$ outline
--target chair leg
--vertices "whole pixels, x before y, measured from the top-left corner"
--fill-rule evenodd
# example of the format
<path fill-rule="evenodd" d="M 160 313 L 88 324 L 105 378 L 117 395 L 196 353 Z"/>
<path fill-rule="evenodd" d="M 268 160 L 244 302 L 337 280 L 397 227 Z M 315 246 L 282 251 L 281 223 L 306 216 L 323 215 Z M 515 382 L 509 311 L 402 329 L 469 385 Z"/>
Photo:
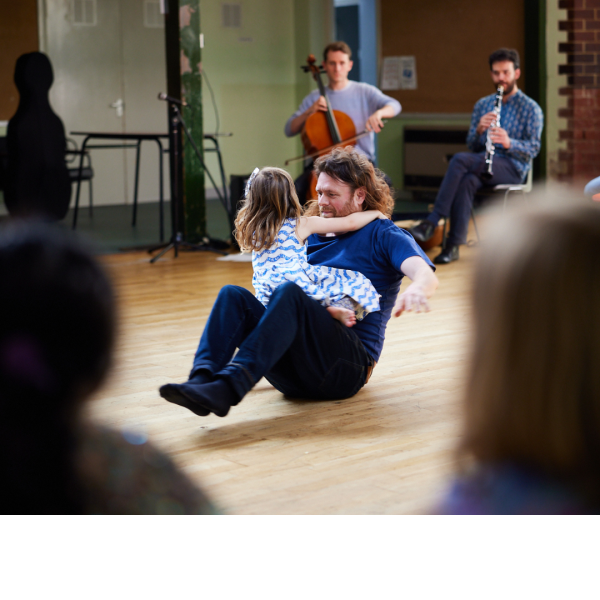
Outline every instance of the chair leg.
<path fill-rule="evenodd" d="M 77 223 L 78 211 L 79 195 L 77 192 L 76 195 L 73 214 L 72 229 L 73 230 L 77 229 L 76 228 Z M 80 182 L 78 182 L 78 185 L 80 185 Z"/>
<path fill-rule="evenodd" d="M 159 138 L 155 138 L 159 149 L 159 219 L 159 239 L 162 244 L 164 237 L 164 205 L 163 182 L 163 148 Z"/>
<path fill-rule="evenodd" d="M 503 209 L 504 212 L 506 209 L 507 203 L 507 199 L 510 192 L 510 189 L 507 189 L 504 196 Z"/>
<path fill-rule="evenodd" d="M 446 246 L 447 229 L 448 219 L 447 217 L 444 217 L 443 233 L 442 246 L 442 250 L 445 250 Z"/>
<path fill-rule="evenodd" d="M 475 214 L 473 206 L 471 206 L 471 216 L 472 218 L 478 245 L 480 242 L 480 238 L 476 221 Z"/>
<path fill-rule="evenodd" d="M 93 218 L 93 199 L 92 184 L 92 180 L 90 179 L 88 180 L 89 186 L 89 212 L 90 218 Z"/>
<path fill-rule="evenodd" d="M 141 140 L 138 140 L 136 151 L 135 181 L 134 186 L 133 212 L 132 221 L 132 226 L 136 226 L 137 214 L 138 193 L 139 179 L 140 162 L 141 146 Z"/>

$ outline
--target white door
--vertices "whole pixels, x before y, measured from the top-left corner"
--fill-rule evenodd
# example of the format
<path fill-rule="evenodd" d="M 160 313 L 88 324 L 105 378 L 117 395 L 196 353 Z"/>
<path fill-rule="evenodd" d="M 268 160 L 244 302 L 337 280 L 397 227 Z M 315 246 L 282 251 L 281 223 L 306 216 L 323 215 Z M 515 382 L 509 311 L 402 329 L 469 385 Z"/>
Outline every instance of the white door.
<path fill-rule="evenodd" d="M 157 98 L 159 92 L 166 92 L 166 65 L 164 19 L 160 11 L 160 0 L 121 0 L 122 32 L 123 79 L 125 106 L 125 130 L 129 132 L 144 132 L 148 133 L 167 132 L 168 128 L 167 103 Z M 155 142 L 143 142 L 142 147 L 138 197 L 140 201 L 158 199 L 158 148 Z M 131 149 L 127 154 L 126 165 L 128 188 L 128 198 L 132 200 L 135 166 L 135 153 Z M 168 198 L 168 155 L 165 155 L 163 163 L 165 198 Z M 168 149 L 168 139 L 162 139 L 163 146 Z"/>
<path fill-rule="evenodd" d="M 158 0 L 45 0 L 45 51 L 52 62 L 55 78 L 50 97 L 53 108 L 63 121 L 68 137 L 72 131 L 115 132 L 162 132 L 167 130 L 166 106 L 156 99 L 158 93 L 166 88 L 164 33 Z M 135 165 L 135 150 L 109 149 L 91 151 L 94 170 L 94 204 L 116 204 L 132 202 Z M 142 146 L 139 200 L 157 200 L 159 196 L 158 181 L 158 152 L 154 144 L 146 141 Z M 168 172 L 165 159 L 165 191 L 168 187 Z M 86 203 L 85 186 L 81 202 Z M 77 136 L 79 146 L 84 138 Z M 97 145 L 106 142 L 90 142 Z"/>

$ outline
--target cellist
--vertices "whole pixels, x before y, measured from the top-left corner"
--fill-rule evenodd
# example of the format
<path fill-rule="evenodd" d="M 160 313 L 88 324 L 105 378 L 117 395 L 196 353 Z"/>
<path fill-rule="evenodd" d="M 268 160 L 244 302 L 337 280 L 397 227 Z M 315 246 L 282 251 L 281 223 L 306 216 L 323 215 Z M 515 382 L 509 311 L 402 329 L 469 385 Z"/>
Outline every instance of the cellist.
<path fill-rule="evenodd" d="M 328 78 L 327 95 L 333 109 L 346 113 L 355 124 L 356 132 L 371 131 L 372 133 L 357 140 L 355 148 L 374 162 L 375 157 L 374 133 L 381 132 L 384 118 L 392 118 L 401 112 L 400 102 L 384 94 L 374 86 L 366 83 L 351 81 L 347 78 L 353 66 L 351 49 L 345 42 L 337 41 L 326 46 L 323 53 L 323 67 Z M 325 99 L 319 95 L 319 90 L 314 90 L 304 98 L 299 108 L 288 120 L 285 126 L 285 134 L 289 137 L 299 134 L 306 120 L 315 112 L 327 110 Z M 299 197 L 304 200 L 307 191 L 311 165 L 308 165 L 304 173 L 295 181 Z"/>

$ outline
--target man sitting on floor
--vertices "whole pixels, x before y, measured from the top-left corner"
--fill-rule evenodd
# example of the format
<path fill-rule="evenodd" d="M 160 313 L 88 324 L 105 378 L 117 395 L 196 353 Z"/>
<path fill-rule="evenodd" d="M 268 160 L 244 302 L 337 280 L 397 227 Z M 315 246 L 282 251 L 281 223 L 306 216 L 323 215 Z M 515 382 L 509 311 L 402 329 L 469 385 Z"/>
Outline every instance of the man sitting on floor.
<path fill-rule="evenodd" d="M 495 87 L 503 86 L 503 97 L 501 109 L 501 127 L 491 127 L 497 118 L 493 110 L 496 95 L 492 94 L 480 99 L 475 105 L 467 138 L 467 145 L 471 152 L 460 152 L 453 156 L 440 188 L 431 214 L 410 231 L 416 240 L 426 242 L 431 238 L 440 219 L 450 217 L 450 229 L 445 248 L 434 260 L 434 264 L 446 264 L 459 259 L 459 245 L 466 243 L 469 219 L 475 194 L 482 186 L 524 182 L 532 161 L 540 151 L 543 114 L 538 104 L 519 90 L 516 83 L 520 75 L 520 61 L 518 51 L 510 49 L 499 49 L 491 54 L 489 58 L 491 77 Z M 493 159 L 493 177 L 485 181 L 481 175 L 486 172 L 485 148 L 488 131 L 496 150 Z"/>
<path fill-rule="evenodd" d="M 366 383 L 381 353 L 388 319 L 407 310 L 428 310 L 427 300 L 438 287 L 433 265 L 408 233 L 400 229 L 389 219 L 378 219 L 359 230 L 342 234 L 312 235 L 307 240 L 308 261 L 312 264 L 357 271 L 369 279 L 380 295 L 380 310 L 369 314 L 351 329 L 330 316 L 327 309 L 292 282 L 282 284 L 273 292 L 266 308 L 249 290 L 228 284 L 219 293 L 201 337 L 189 380 L 182 384 L 167 384 L 160 388 L 160 396 L 203 417 L 211 413 L 224 416 L 264 377 L 285 395 L 298 398 L 321 400 L 348 398 L 357 393 Z M 366 157 L 351 148 L 339 148 L 315 162 L 318 199 L 308 207 L 307 214 L 331 218 L 371 209 L 391 215 L 394 203 L 388 185 Z M 400 284 L 406 274 L 413 282 L 399 295 Z"/>

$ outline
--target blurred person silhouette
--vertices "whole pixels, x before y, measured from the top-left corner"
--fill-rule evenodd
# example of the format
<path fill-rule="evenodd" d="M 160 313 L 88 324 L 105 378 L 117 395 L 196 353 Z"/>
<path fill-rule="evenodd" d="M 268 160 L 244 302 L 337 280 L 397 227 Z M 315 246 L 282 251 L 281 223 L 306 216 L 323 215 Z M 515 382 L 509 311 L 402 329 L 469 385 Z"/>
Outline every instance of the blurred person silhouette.
<path fill-rule="evenodd" d="M 205 497 L 174 465 L 171 460 L 148 444 L 143 436 L 109 430 L 89 424 L 81 415 L 85 403 L 104 380 L 110 365 L 115 334 L 116 312 L 113 293 L 108 279 L 91 255 L 73 236 L 55 226 L 23 221 L 11 223 L 0 232 L 0 307 L 3 317 L 0 323 L 0 479 L 3 485 L 0 506 L 1 514 L 110 514 L 213 513 L 213 507 Z"/>
<path fill-rule="evenodd" d="M 7 166 L 4 177 L 4 202 L 11 216 L 32 216 L 51 221 L 62 220 L 67 214 L 71 196 L 71 180 L 65 158 L 67 144 L 64 126 L 60 118 L 54 112 L 49 100 L 49 92 L 54 80 L 52 65 L 48 57 L 39 51 L 20 55 L 15 64 L 14 81 L 19 93 L 19 104 L 17 110 L 8 123 L 6 135 Z"/>
<path fill-rule="evenodd" d="M 600 509 L 600 265 L 597 254 L 600 244 L 600 206 L 577 203 L 563 194 L 563 201 L 504 215 L 487 234 L 476 269 L 473 295 L 474 331 L 465 395 L 462 438 L 458 450 L 459 473 L 436 511 L 443 514 L 596 514 Z"/>
<path fill-rule="evenodd" d="M 584 191 L 585 196 L 592 198 L 595 201 L 600 201 L 600 177 L 597 177 L 586 184 Z"/>

